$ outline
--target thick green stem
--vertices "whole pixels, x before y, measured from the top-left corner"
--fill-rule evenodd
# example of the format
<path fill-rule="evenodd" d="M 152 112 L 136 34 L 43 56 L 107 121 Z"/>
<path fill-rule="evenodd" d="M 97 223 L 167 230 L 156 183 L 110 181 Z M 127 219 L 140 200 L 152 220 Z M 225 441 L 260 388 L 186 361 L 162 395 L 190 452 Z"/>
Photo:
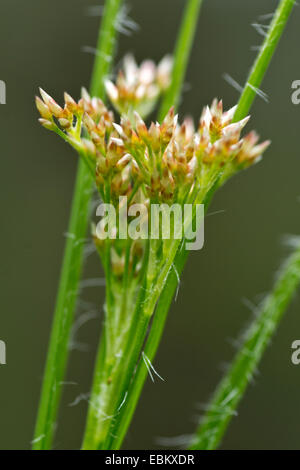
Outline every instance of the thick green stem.
<path fill-rule="evenodd" d="M 147 328 L 159 295 L 168 276 L 169 266 L 166 270 L 165 274 L 161 273 L 156 287 L 150 298 L 141 300 L 141 305 L 147 305 L 146 309 L 137 307 L 132 319 L 131 329 L 128 333 L 126 345 L 122 351 L 124 360 L 116 363 L 114 377 L 110 379 L 110 385 L 112 385 L 111 379 L 118 385 L 116 393 L 109 385 L 109 398 L 105 391 L 106 389 L 105 379 L 95 372 L 93 387 L 83 448 L 87 449 L 104 448 L 112 437 L 111 432 L 111 426 L 116 418 L 115 413 L 119 414 L 119 408 L 120 404 L 122 409 L 127 406 L 127 400 L 122 404 L 123 399 L 133 375 L 137 362 L 141 353 L 141 349 L 147 333 Z M 174 55 L 175 57 L 171 85 L 163 101 L 159 117 L 163 118 L 167 111 L 172 105 L 176 106 L 178 102 L 197 23 L 198 15 L 202 0 L 188 0 L 183 19 Z M 103 421 L 103 410 L 107 417 L 110 412 L 114 413 Z M 101 413 L 94 405 L 101 402 Z M 101 366 L 98 361 L 96 368 Z M 138 323 L 134 323 L 137 316 Z M 102 362 L 101 367 L 106 367 Z M 147 289 L 147 285 L 142 288 Z"/>
<path fill-rule="evenodd" d="M 159 114 L 159 121 L 163 120 L 169 109 L 173 106 L 177 108 L 181 94 L 182 87 L 185 76 L 188 63 L 198 20 L 200 8 L 202 4 L 202 0 L 187 0 L 183 18 L 174 53 L 174 63 L 172 73 L 172 79 L 170 87 L 164 97 Z"/>
<path fill-rule="evenodd" d="M 268 30 L 267 34 L 254 63 L 251 69 L 238 104 L 237 109 L 233 120 L 238 121 L 247 115 L 256 96 L 269 65 L 277 46 L 288 20 L 296 0 L 281 0 Z"/>
<path fill-rule="evenodd" d="M 123 332 L 117 348 L 112 355 L 108 355 L 101 366 L 107 371 L 104 375 L 99 374 L 99 361 L 98 361 L 93 384 L 92 395 L 90 402 L 86 432 L 82 449 L 106 449 L 112 435 L 112 429 L 122 407 L 126 406 L 128 391 L 137 364 L 139 360 L 149 324 L 158 298 L 162 290 L 180 241 L 175 240 L 170 248 L 169 257 L 160 271 L 154 284 L 149 279 L 149 257 L 145 263 L 144 285 L 140 286 L 140 291 L 136 303 L 135 309 L 132 314 L 132 302 L 130 302 L 126 315 L 126 319 L 123 323 Z"/>
<path fill-rule="evenodd" d="M 250 381 L 271 338 L 277 328 L 283 314 L 286 310 L 300 282 L 300 240 L 298 240 L 298 246 L 282 268 L 281 272 L 275 285 L 272 292 L 267 296 L 254 320 L 245 334 L 243 344 L 240 350 L 236 356 L 228 372 L 221 382 L 216 391 L 200 426 L 192 442 L 190 449 L 216 449 L 219 444 L 230 421 L 234 414 L 247 386 Z"/>
<path fill-rule="evenodd" d="M 178 284 L 178 275 L 183 269 L 187 256 L 187 251 L 183 248 L 183 255 L 174 262 L 174 267 L 170 271 L 168 281 L 163 290 L 158 303 L 149 335 L 144 351 L 146 358 L 152 361 L 160 343 L 170 306 Z M 108 444 L 108 449 L 119 449 L 121 446 L 129 426 L 142 390 L 145 381 L 148 375 L 148 368 L 143 360 L 140 360 L 138 367 L 131 386 L 128 393 L 128 399 L 125 406 L 121 411 L 118 421 L 118 426 L 113 430 L 110 441 Z"/>
<path fill-rule="evenodd" d="M 83 248 L 83 241 L 85 237 L 88 223 L 89 205 L 92 189 L 92 179 L 84 162 L 80 159 L 78 165 L 78 171 L 75 186 L 68 232 L 54 316 L 54 321 L 49 346 L 37 419 L 33 443 L 33 449 L 49 449 L 51 446 L 61 393 L 62 385 L 68 358 L 68 348 L 73 320 L 82 266 Z M 122 0 L 106 0 L 103 18 L 102 20 L 90 90 L 92 96 L 104 97 L 104 78 L 109 74 L 115 46 L 116 32 L 115 25 L 118 13 L 122 4 Z"/>

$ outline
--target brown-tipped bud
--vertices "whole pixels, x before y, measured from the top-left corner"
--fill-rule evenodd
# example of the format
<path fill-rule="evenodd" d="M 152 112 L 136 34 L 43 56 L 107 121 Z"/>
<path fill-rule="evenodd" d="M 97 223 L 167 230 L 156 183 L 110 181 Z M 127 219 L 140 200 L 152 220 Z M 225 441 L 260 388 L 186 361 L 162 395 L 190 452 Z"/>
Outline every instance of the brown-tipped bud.
<path fill-rule="evenodd" d="M 114 166 L 123 155 L 124 153 L 124 145 L 122 140 L 117 138 L 111 138 L 108 146 L 107 155 L 107 159 L 110 166 Z"/>
<path fill-rule="evenodd" d="M 60 126 L 64 129 L 69 129 L 71 127 L 71 123 L 68 119 L 62 118 L 60 118 L 59 121 Z"/>
<path fill-rule="evenodd" d="M 200 129 L 202 129 L 206 127 L 209 129 L 212 116 L 210 109 L 207 105 L 203 110 L 200 118 L 200 122 L 199 125 Z"/>
<path fill-rule="evenodd" d="M 222 124 L 223 126 L 227 126 L 232 120 L 234 116 L 236 109 L 237 109 L 237 105 L 236 105 L 230 109 L 223 114 L 222 119 Z"/>
<path fill-rule="evenodd" d="M 212 103 L 210 110 L 212 115 L 218 122 L 221 121 L 223 113 L 223 103 L 221 99 L 219 102 L 217 98 L 215 98 Z"/>
<path fill-rule="evenodd" d="M 160 137 L 160 127 L 158 123 L 156 124 L 155 124 L 152 122 L 149 129 L 149 137 L 154 145 L 154 143 L 159 143 Z"/>
<path fill-rule="evenodd" d="M 123 132 L 126 136 L 128 138 L 132 137 L 131 136 L 131 134 L 132 128 L 131 123 L 129 118 L 125 116 L 122 116 L 121 119 L 121 124 Z"/>
<path fill-rule="evenodd" d="M 131 164 L 132 177 L 136 180 L 135 181 L 143 182 L 143 176 L 141 171 L 138 165 L 134 159 L 132 159 Z"/>
<path fill-rule="evenodd" d="M 35 100 L 36 104 L 36 106 L 42 118 L 48 120 L 52 118 L 52 114 L 49 109 L 47 105 L 38 97 L 36 96 Z"/>
<path fill-rule="evenodd" d="M 88 131 L 91 132 L 95 129 L 96 125 L 96 124 L 93 119 L 92 119 L 88 113 L 84 113 L 83 118 L 83 122 Z"/>
<path fill-rule="evenodd" d="M 271 142 L 272 141 L 268 140 L 264 142 L 263 142 L 260 144 L 253 147 L 249 153 L 247 158 L 250 162 L 259 160 L 262 155 L 269 146 L 270 146 Z"/>
<path fill-rule="evenodd" d="M 101 186 L 103 185 L 105 181 L 103 176 L 100 172 L 99 174 L 96 170 L 96 184 L 97 186 Z"/>
<path fill-rule="evenodd" d="M 193 156 L 193 157 L 189 162 L 187 166 L 188 168 L 188 173 L 194 175 L 198 167 L 198 161 L 196 157 L 197 156 Z"/>
<path fill-rule="evenodd" d="M 223 128 L 223 135 L 226 136 L 233 136 L 233 138 L 239 138 L 241 131 L 245 126 L 249 120 L 250 118 L 250 116 L 248 116 L 242 120 L 235 123 L 230 124 Z"/>
<path fill-rule="evenodd" d="M 74 99 L 66 92 L 64 94 L 64 98 L 66 106 L 69 111 L 74 114 L 75 113 L 78 111 L 78 105 Z"/>
<path fill-rule="evenodd" d="M 78 102 L 78 112 L 82 112 L 80 113 L 84 112 L 85 108 L 85 101 L 81 98 Z"/>
<path fill-rule="evenodd" d="M 94 131 L 93 130 L 90 134 L 90 136 L 93 142 L 97 145 L 101 144 L 102 142 L 103 144 L 103 139 Z"/>
<path fill-rule="evenodd" d="M 63 116 L 63 108 L 60 106 L 53 100 L 53 101 L 49 103 L 49 108 L 50 110 L 56 118 L 61 118 L 59 117 Z"/>
<path fill-rule="evenodd" d="M 114 102 L 118 100 L 119 95 L 117 87 L 109 80 L 105 80 L 104 85 L 105 83 L 105 86 L 106 92 L 111 101 Z"/>
<path fill-rule="evenodd" d="M 113 123 L 113 126 L 114 128 L 120 136 L 120 137 L 125 138 L 127 137 L 123 130 L 122 126 L 116 123 Z"/>
<path fill-rule="evenodd" d="M 100 174 L 106 175 L 108 171 L 108 163 L 106 159 L 101 153 L 97 153 L 97 173 L 102 173 Z"/>
<path fill-rule="evenodd" d="M 56 127 L 54 123 L 51 121 L 47 120 L 43 118 L 39 118 L 39 121 L 41 125 L 45 128 L 49 130 L 54 131 Z"/>
<path fill-rule="evenodd" d="M 83 100 L 89 103 L 90 103 L 91 99 L 91 98 L 86 88 L 84 87 L 82 87 L 81 90 L 81 96 Z"/>
<path fill-rule="evenodd" d="M 167 128 L 172 126 L 174 125 L 175 109 L 173 105 L 169 110 L 164 119 L 162 125 L 163 127 L 167 127 Z"/>
<path fill-rule="evenodd" d="M 96 154 L 96 148 L 93 142 L 90 140 L 83 138 L 81 140 L 85 151 L 91 155 L 95 156 Z"/>
<path fill-rule="evenodd" d="M 53 98 L 49 95 L 41 88 L 40 89 L 40 93 L 44 102 L 47 106 L 52 114 L 57 118 L 59 118 L 63 116 L 63 109 L 57 104 Z"/>
<path fill-rule="evenodd" d="M 116 167 L 118 169 L 122 169 L 126 167 L 130 161 L 131 161 L 132 157 L 131 155 L 127 153 L 117 162 Z"/>
<path fill-rule="evenodd" d="M 169 87 L 170 81 L 170 77 L 173 64 L 173 60 L 172 56 L 168 55 L 161 60 L 162 61 L 158 64 L 157 71 L 157 81 L 162 90 L 164 90 Z"/>
<path fill-rule="evenodd" d="M 142 119 L 140 115 L 135 111 L 134 110 L 134 115 L 136 128 L 138 135 L 143 138 L 147 136 L 148 132 L 147 127 L 145 123 Z"/>
<path fill-rule="evenodd" d="M 92 100 L 92 105 L 95 110 L 98 116 L 108 111 L 106 107 L 101 99 L 97 97 L 93 97 Z"/>
<path fill-rule="evenodd" d="M 39 89 L 42 99 L 47 106 L 49 106 L 49 102 L 54 99 L 40 87 Z"/>
<path fill-rule="evenodd" d="M 150 85 L 154 80 L 155 78 L 156 71 L 156 67 L 155 63 L 151 60 L 146 60 L 140 65 L 139 74 L 139 79 L 140 83 L 146 86 Z"/>
<path fill-rule="evenodd" d="M 125 261 L 124 256 L 119 256 L 113 248 L 111 251 L 111 259 L 112 269 L 115 275 L 118 276 L 122 275 L 124 271 Z"/>

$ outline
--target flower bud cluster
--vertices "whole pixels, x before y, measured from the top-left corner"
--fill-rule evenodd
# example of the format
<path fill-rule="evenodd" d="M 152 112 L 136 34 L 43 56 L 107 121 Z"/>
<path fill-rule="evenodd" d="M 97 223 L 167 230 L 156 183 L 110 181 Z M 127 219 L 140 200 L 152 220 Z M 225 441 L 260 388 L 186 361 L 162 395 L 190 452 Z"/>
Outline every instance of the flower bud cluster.
<path fill-rule="evenodd" d="M 159 97 L 168 87 L 170 83 L 170 75 L 172 67 L 172 58 L 169 56 L 164 57 L 156 67 L 154 62 L 150 60 L 143 61 L 139 67 L 132 55 L 126 55 L 123 61 L 123 70 L 119 71 L 115 83 L 109 80 L 105 81 L 106 92 L 116 110 L 122 115 L 131 115 L 135 109 L 142 117 L 147 117 L 151 112 L 155 106 Z"/>
<path fill-rule="evenodd" d="M 41 90 L 42 100 L 37 98 L 36 103 L 41 116 L 40 123 L 47 128 L 57 132 L 84 156 L 95 176 L 96 184 L 105 202 L 116 202 L 121 194 L 130 197 L 133 191 L 135 195 L 154 202 L 181 203 L 193 192 L 207 192 L 218 175 L 224 180 L 236 171 L 257 161 L 269 144 L 268 141 L 257 145 L 258 137 L 253 131 L 241 138 L 241 131 L 248 121 L 249 117 L 237 122 L 232 123 L 235 107 L 223 113 L 222 101 L 214 100 L 211 106 L 204 109 L 196 131 L 192 119 L 187 119 L 180 125 L 172 107 L 162 123 L 152 123 L 148 128 L 136 110 L 134 114 L 134 123 L 126 116 L 121 117 L 120 124 L 115 123 L 113 113 L 109 111 L 100 99 L 90 97 L 85 89 L 78 103 L 69 95 L 65 93 L 65 104 L 62 109 L 48 94 Z M 83 128 L 89 139 L 83 138 Z"/>

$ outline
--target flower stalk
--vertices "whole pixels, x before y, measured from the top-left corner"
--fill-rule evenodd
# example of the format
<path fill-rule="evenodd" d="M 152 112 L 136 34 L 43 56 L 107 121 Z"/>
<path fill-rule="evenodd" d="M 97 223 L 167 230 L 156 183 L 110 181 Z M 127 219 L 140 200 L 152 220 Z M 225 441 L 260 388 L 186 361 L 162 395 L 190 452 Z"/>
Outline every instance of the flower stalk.
<path fill-rule="evenodd" d="M 191 443 L 190 449 L 212 450 L 218 447 L 243 395 L 255 372 L 264 352 L 277 328 L 282 316 L 287 309 L 300 283 L 300 239 L 298 239 L 295 250 L 286 261 L 271 292 L 257 310 L 255 318 L 243 337 L 243 343 L 230 368 L 216 390 L 206 413 Z"/>
<path fill-rule="evenodd" d="M 296 1 L 297 0 L 281 0 L 276 10 L 265 38 L 255 61 L 251 69 L 238 104 L 234 120 L 238 121 L 249 112 L 251 106 L 268 68 L 279 41 L 281 37 Z"/>
<path fill-rule="evenodd" d="M 174 63 L 172 75 L 171 85 L 165 95 L 160 108 L 158 119 L 163 120 L 170 107 L 173 106 L 177 109 L 181 95 L 182 87 L 184 81 L 189 59 L 191 54 L 191 51 L 199 17 L 200 10 L 202 5 L 202 0 L 187 0 L 185 9 L 183 14 L 183 18 L 177 40 L 174 53 Z"/>

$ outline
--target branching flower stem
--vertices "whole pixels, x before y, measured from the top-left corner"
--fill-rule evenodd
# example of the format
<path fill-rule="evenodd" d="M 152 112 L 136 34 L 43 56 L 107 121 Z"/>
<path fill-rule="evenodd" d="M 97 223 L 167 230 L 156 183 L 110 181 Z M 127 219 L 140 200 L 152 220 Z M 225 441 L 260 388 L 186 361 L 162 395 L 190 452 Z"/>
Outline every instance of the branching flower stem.
<path fill-rule="evenodd" d="M 217 448 L 242 397 L 272 336 L 276 330 L 283 314 L 286 310 L 300 282 L 300 238 L 293 253 L 287 260 L 282 269 L 272 291 L 266 298 L 249 328 L 245 333 L 243 343 L 229 370 L 219 385 L 209 405 L 208 409 L 198 430 L 192 441 L 190 449 L 212 450 Z"/>
<path fill-rule="evenodd" d="M 248 113 L 257 94 L 255 90 L 260 86 L 285 27 L 295 1 L 296 0 L 282 0 L 277 9 L 267 35 L 264 41 L 261 49 L 252 67 L 249 77 L 246 82 L 235 113 L 234 122 L 244 118 Z M 174 269 L 170 270 L 163 290 L 157 305 L 155 314 L 150 332 L 145 345 L 144 352 L 151 363 L 153 361 L 161 339 L 170 306 L 178 285 L 178 278 L 181 274 L 185 265 L 188 253 L 181 245 L 175 258 L 174 265 Z M 116 421 L 109 444 L 109 449 L 117 449 L 121 446 L 134 412 L 145 381 L 148 374 L 147 368 L 144 362 L 140 361 L 133 381 L 129 390 L 126 406 L 124 406 Z M 206 210 L 213 194 L 214 188 L 205 202 Z M 160 115 L 164 115 L 163 106 Z"/>
<path fill-rule="evenodd" d="M 33 449 L 49 449 L 51 446 L 65 371 L 68 357 L 68 349 L 81 272 L 84 242 L 86 235 L 89 216 L 89 206 L 92 189 L 92 180 L 85 162 L 81 159 L 79 160 L 67 238 L 55 309 L 53 325 L 49 346 L 37 419 L 33 443 Z M 122 0 L 106 0 L 99 36 L 90 89 L 92 96 L 104 97 L 104 78 L 109 74 L 114 53 L 117 31 L 115 27 L 118 15 L 122 4 Z"/>

